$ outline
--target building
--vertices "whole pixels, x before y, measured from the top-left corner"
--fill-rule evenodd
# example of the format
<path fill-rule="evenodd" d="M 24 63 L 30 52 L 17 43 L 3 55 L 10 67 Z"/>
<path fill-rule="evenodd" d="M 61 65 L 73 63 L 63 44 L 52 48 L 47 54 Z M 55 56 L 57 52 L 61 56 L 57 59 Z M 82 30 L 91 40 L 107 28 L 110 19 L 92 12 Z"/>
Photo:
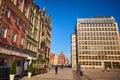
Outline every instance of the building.
<path fill-rule="evenodd" d="M 115 68 L 120 68 L 120 44 L 119 40 L 118 25 L 114 17 L 110 17 L 96 16 L 98 17 L 90 18 L 78 18 L 77 21 L 75 30 L 76 40 L 76 58 L 78 58 L 76 62 L 78 63 L 76 64 L 80 63 L 82 69 L 83 68 L 108 68 L 106 67 Z"/>
<path fill-rule="evenodd" d="M 24 53 L 24 51 L 26 42 L 25 39 L 26 41 L 26 36 L 27 30 L 29 23 L 29 21 L 27 17 L 28 17 L 29 8 L 28 4 L 29 6 L 29 0 L 0 0 L 0 66 L 5 66 L 10 67 L 12 62 L 14 61 L 12 60 L 16 60 L 17 64 L 16 71 L 16 75 L 20 75 L 21 72 L 23 67 L 22 68 L 25 59 L 29 56 Z"/>
<path fill-rule="evenodd" d="M 51 20 L 50 15 L 46 16 L 46 8 L 45 8 L 41 11 L 41 15 L 40 28 L 41 30 L 39 34 L 40 37 L 38 38 L 40 39 L 39 42 L 39 50 L 41 54 L 44 58 L 49 58 L 50 49 L 51 39 L 51 33 L 52 29 L 51 26 L 51 22 L 50 18 Z"/>
<path fill-rule="evenodd" d="M 29 17 L 28 15 L 29 22 L 28 31 L 26 41 L 26 46 L 25 53 L 29 55 L 31 57 L 27 58 L 31 61 L 34 60 L 34 62 L 38 59 L 36 58 L 42 57 L 47 59 L 48 62 L 49 58 L 50 49 L 51 37 L 51 33 L 52 29 L 51 26 L 50 15 L 46 16 L 46 11 L 45 7 L 42 11 L 32 0 L 30 2 L 29 9 L 30 7 L 29 12 Z"/>
<path fill-rule="evenodd" d="M 65 57 L 62 51 L 58 56 L 58 64 L 60 65 L 65 64 Z"/>
<path fill-rule="evenodd" d="M 67 57 L 65 59 L 65 65 L 68 66 L 69 65 L 69 61 Z"/>
<path fill-rule="evenodd" d="M 61 64 L 65 65 L 68 65 L 69 63 L 67 56 L 66 58 L 65 56 L 62 51 L 61 53 L 57 55 L 58 54 L 50 53 L 49 58 L 50 56 L 50 59 L 49 64 L 52 65 L 63 65 Z"/>
<path fill-rule="evenodd" d="M 34 59 L 36 59 L 37 55 L 38 40 L 38 32 L 40 20 L 40 11 L 38 5 L 37 7 L 35 3 L 32 2 L 34 1 L 31 0 L 29 6 L 30 10 L 29 8 L 29 16 L 28 14 L 29 23 L 28 30 L 26 38 L 26 46 L 25 53 L 27 54 Z"/>
<path fill-rule="evenodd" d="M 24 66 L 24 70 L 26 70 L 28 66 L 28 61 L 32 62 L 32 60 L 36 61 L 38 57 L 42 57 L 41 56 L 47 59 L 48 62 L 49 60 L 50 47 L 51 39 L 51 30 L 52 32 L 51 23 L 51 19 L 50 15 L 46 16 L 46 11 L 45 7 L 42 11 L 33 1 L 34 0 L 0 0 L 0 66 L 6 66 L 10 67 L 12 62 L 15 60 L 17 61 L 16 74 L 16 75 L 20 75 L 21 71 L 23 70 L 23 66 Z"/>
<path fill-rule="evenodd" d="M 49 63 L 50 65 L 54 65 L 54 60 L 55 54 L 54 53 L 50 53 L 50 59 Z"/>
<path fill-rule="evenodd" d="M 76 37 L 75 33 L 71 35 L 71 59 L 72 67 L 75 67 L 76 65 Z"/>
<path fill-rule="evenodd" d="M 59 55 L 55 54 L 54 59 L 54 65 L 58 65 L 58 56 Z"/>

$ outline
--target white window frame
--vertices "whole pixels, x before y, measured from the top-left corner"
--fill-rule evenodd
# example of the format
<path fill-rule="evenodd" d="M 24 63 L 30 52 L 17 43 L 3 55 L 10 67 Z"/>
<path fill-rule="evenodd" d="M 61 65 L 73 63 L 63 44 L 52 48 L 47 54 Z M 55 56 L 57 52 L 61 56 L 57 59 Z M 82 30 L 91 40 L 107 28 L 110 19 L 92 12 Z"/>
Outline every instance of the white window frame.
<path fill-rule="evenodd" d="M 23 45 L 24 39 L 25 38 L 21 37 L 20 42 L 21 45 Z"/>
<path fill-rule="evenodd" d="M 16 14 L 15 18 L 15 22 L 18 26 L 19 22 L 19 18 Z"/>
<path fill-rule="evenodd" d="M 17 33 L 13 32 L 12 35 L 12 41 L 15 42 L 16 42 Z"/>
<path fill-rule="evenodd" d="M 10 9 L 7 5 L 5 12 L 5 16 L 9 18 L 10 16 Z"/>
<path fill-rule="evenodd" d="M 22 28 L 25 29 L 26 27 L 26 25 L 23 21 L 22 23 Z"/>
<path fill-rule="evenodd" d="M 1 33 L 0 37 L 6 38 L 7 34 L 7 27 L 5 25 L 1 25 L 3 26 L 0 28 L 0 35 Z"/>

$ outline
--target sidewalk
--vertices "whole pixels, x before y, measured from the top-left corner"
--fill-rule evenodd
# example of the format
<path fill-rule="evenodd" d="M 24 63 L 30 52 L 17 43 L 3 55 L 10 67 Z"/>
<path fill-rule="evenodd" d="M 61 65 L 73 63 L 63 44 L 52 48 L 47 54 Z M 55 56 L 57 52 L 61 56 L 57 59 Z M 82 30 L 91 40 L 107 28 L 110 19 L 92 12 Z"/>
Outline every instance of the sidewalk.
<path fill-rule="evenodd" d="M 89 80 L 83 73 L 83 76 L 81 76 L 74 70 L 73 70 L 74 80 Z"/>
<path fill-rule="evenodd" d="M 30 78 L 29 78 L 26 76 L 19 80 L 74 80 L 73 72 L 71 68 L 64 68 L 63 71 L 60 67 L 58 70 L 58 74 L 55 74 L 55 73 L 54 69 L 51 70 L 47 73 L 42 74 L 34 76 L 33 76 Z"/>

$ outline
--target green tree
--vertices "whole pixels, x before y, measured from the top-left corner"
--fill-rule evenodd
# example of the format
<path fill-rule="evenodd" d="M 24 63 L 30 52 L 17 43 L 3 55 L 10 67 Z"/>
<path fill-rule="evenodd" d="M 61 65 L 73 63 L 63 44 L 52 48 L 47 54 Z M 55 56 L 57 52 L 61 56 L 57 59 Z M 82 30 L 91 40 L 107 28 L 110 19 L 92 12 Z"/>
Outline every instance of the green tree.
<path fill-rule="evenodd" d="M 16 61 L 14 60 L 10 68 L 10 74 L 15 74 L 16 72 Z"/>
<path fill-rule="evenodd" d="M 32 72 L 32 62 L 28 67 L 28 72 Z"/>

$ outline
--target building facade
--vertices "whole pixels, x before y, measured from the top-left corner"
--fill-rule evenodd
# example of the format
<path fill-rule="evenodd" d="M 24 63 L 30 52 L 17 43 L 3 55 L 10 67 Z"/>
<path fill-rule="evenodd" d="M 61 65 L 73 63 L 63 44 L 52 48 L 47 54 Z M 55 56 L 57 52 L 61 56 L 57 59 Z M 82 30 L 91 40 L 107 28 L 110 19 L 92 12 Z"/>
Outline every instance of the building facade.
<path fill-rule="evenodd" d="M 28 63 L 26 63 L 30 60 L 36 60 L 38 57 L 43 56 L 43 57 L 48 59 L 49 60 L 50 47 L 51 39 L 51 30 L 52 32 L 51 24 L 50 15 L 46 16 L 46 9 L 41 10 L 33 1 L 34 0 L 0 0 L 0 66 L 6 66 L 10 67 L 14 59 L 15 60 L 17 61 L 16 74 L 16 75 L 20 75 L 24 65 L 24 69 L 27 69 Z"/>
<path fill-rule="evenodd" d="M 12 60 L 16 60 L 17 64 L 16 71 L 16 75 L 20 75 L 21 71 L 23 67 L 22 67 L 24 63 L 24 60 L 29 56 L 24 53 L 25 45 L 26 35 L 29 22 L 27 18 L 28 16 L 29 6 L 28 8 L 29 2 L 29 0 L 0 0 L 0 66 L 5 66 L 10 67 L 12 62 L 14 61 Z M 24 13 L 26 14 L 23 14 Z"/>
<path fill-rule="evenodd" d="M 54 65 L 54 60 L 55 54 L 54 53 L 50 53 L 50 59 L 49 63 L 50 65 Z"/>
<path fill-rule="evenodd" d="M 62 51 L 58 56 L 58 65 L 62 65 L 65 64 L 65 57 Z"/>
<path fill-rule="evenodd" d="M 71 35 L 71 59 L 72 67 L 75 67 L 76 65 L 76 37 L 75 33 Z"/>
<path fill-rule="evenodd" d="M 46 16 L 46 8 L 45 8 L 41 11 L 41 15 L 40 28 L 41 30 L 39 34 L 39 50 L 41 54 L 44 58 L 49 58 L 50 49 L 51 39 L 51 33 L 52 29 L 51 26 L 51 22 L 50 18 L 51 20 L 50 15 Z"/>
<path fill-rule="evenodd" d="M 38 41 L 38 31 L 40 20 L 40 13 L 39 9 L 36 5 L 35 2 L 34 4 L 32 0 L 31 1 L 29 7 L 30 8 L 29 11 L 28 20 L 29 18 L 29 23 L 28 30 L 26 38 L 26 46 L 25 53 L 29 55 L 31 57 L 36 58 L 37 57 L 37 53 Z"/>
<path fill-rule="evenodd" d="M 117 22 L 116 22 L 114 17 L 104 17 L 96 16 L 98 17 L 90 18 L 78 18 L 75 30 L 76 38 L 76 53 L 77 57 L 75 58 L 78 58 L 77 64 L 80 63 L 82 69 L 83 68 L 108 68 L 106 67 L 113 68 L 120 68 L 120 44 L 119 39 L 118 26 Z"/>
<path fill-rule="evenodd" d="M 55 54 L 54 59 L 54 65 L 58 65 L 58 55 Z"/>

